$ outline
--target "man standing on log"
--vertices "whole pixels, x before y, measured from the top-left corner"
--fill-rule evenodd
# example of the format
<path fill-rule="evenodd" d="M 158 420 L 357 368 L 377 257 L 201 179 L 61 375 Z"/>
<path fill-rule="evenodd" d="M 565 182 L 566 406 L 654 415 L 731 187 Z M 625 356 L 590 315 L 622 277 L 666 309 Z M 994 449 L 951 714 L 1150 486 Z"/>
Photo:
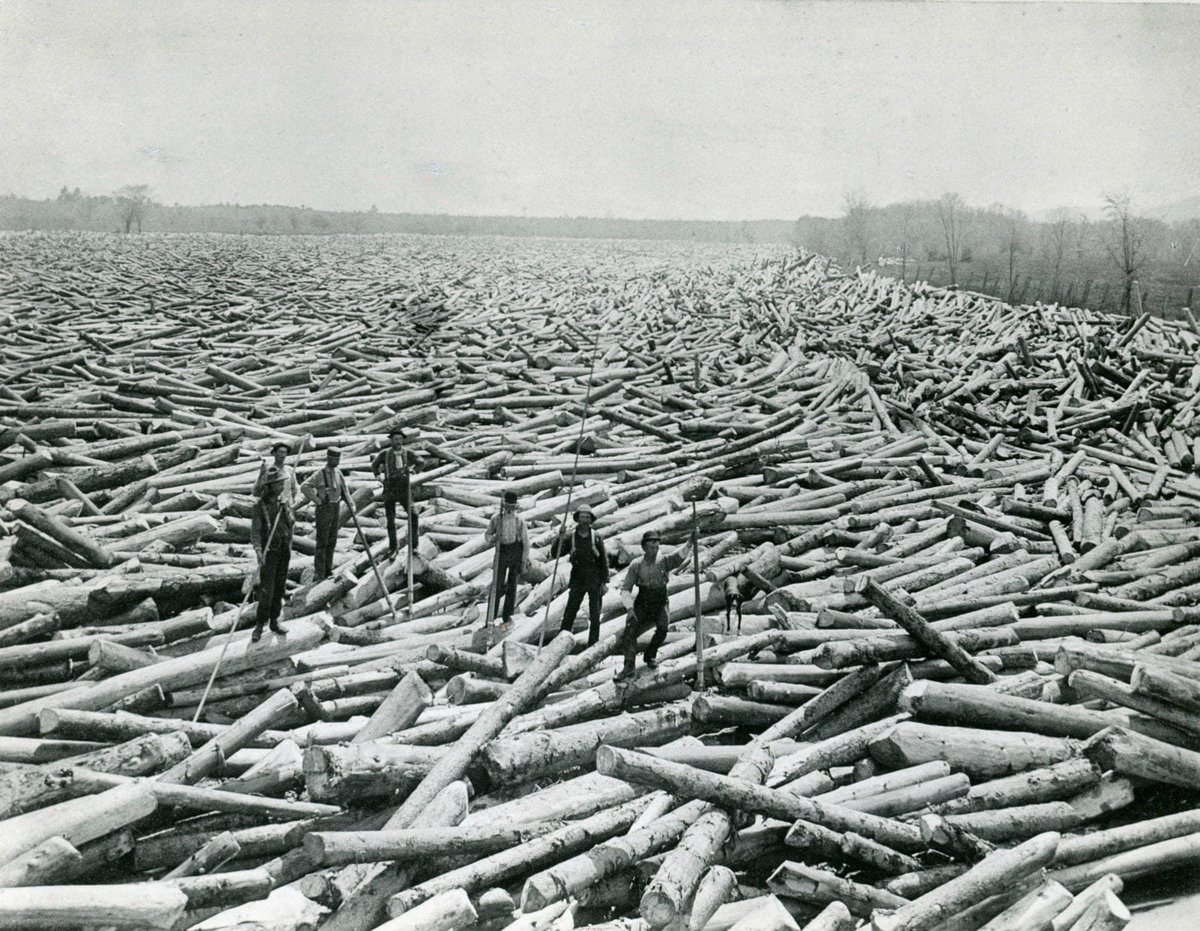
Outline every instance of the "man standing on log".
<path fill-rule="evenodd" d="M 301 487 L 302 494 L 315 504 L 315 526 L 316 542 L 314 562 L 315 579 L 319 581 L 328 577 L 332 571 L 333 556 L 340 522 L 340 506 L 342 499 L 349 495 L 344 478 L 340 472 L 339 466 L 341 455 L 338 449 L 331 447 L 326 450 L 326 462 L 324 467 L 309 477 Z"/>
<path fill-rule="evenodd" d="M 408 454 L 404 447 L 402 430 L 397 427 L 389 433 L 389 446 L 374 457 L 371 464 L 372 471 L 383 483 L 383 500 L 389 544 L 389 556 L 394 556 L 398 549 L 396 526 L 396 509 L 399 504 L 405 511 L 408 529 L 407 545 L 415 552 L 418 535 L 418 518 L 414 507 L 411 483 L 411 468 Z"/>
<path fill-rule="evenodd" d="M 251 525 L 251 541 L 259 563 L 253 577 L 259 588 L 256 624 L 250 640 L 257 643 L 262 635 L 264 626 L 269 624 L 272 633 L 285 634 L 279 621 L 287 578 L 293 539 L 294 519 L 291 504 L 281 497 L 285 486 L 285 474 L 272 464 L 262 477 L 262 490 L 253 510 Z"/>
<path fill-rule="evenodd" d="M 594 515 L 589 506 L 583 505 L 575 511 L 576 528 L 572 534 L 554 542 L 551 555 L 557 558 L 566 554 L 570 555 L 571 569 L 568 598 L 561 625 L 563 631 L 571 631 L 580 606 L 586 594 L 589 605 L 589 647 L 598 642 L 602 602 L 609 575 L 608 559 L 602 538 L 592 529 Z"/>
<path fill-rule="evenodd" d="M 294 470 L 286 465 L 286 460 L 291 451 L 289 444 L 285 442 L 280 441 L 273 444 L 271 448 L 273 463 L 269 463 L 264 460 L 253 489 L 253 494 L 257 497 L 261 497 L 265 487 L 265 480 L 268 472 L 272 465 L 279 470 L 283 477 L 283 484 L 279 497 L 290 506 L 294 506 L 297 493 L 297 484 Z"/>
<path fill-rule="evenodd" d="M 668 627 L 668 577 L 670 572 L 682 564 L 686 556 L 686 547 L 659 559 L 660 536 L 657 531 L 649 530 L 643 535 L 642 544 L 644 555 L 631 563 L 626 573 L 621 599 L 628 612 L 626 624 L 619 646 L 624 655 L 624 667 L 615 680 L 619 682 L 629 679 L 634 674 L 638 635 L 653 625 L 655 630 L 644 656 L 646 664 L 651 670 L 657 667 L 656 652 L 666 639 Z M 635 585 L 638 590 L 636 597 L 632 594 Z"/>
<path fill-rule="evenodd" d="M 504 596 L 502 619 L 503 624 L 510 624 L 515 607 L 517 586 L 521 573 L 528 564 L 530 546 L 527 528 L 524 521 L 517 512 L 518 496 L 515 491 L 505 491 L 501 511 L 491 519 L 485 532 L 485 543 L 497 545 L 496 574 L 493 583 L 493 597 L 498 599 L 503 590 Z"/>

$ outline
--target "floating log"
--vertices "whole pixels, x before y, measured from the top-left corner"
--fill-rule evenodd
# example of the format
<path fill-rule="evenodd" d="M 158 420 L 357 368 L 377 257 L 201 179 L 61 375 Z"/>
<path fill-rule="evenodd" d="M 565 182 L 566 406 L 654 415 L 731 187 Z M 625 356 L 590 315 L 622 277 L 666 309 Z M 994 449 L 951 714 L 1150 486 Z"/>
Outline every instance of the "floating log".
<path fill-rule="evenodd" d="M 827 887 L 863 883 L 859 868 L 916 898 L 945 889 L 984 852 L 961 829 L 1020 841 L 1039 826 L 1088 824 L 1088 833 L 1065 837 L 1055 869 L 1075 869 L 1161 843 L 1176 843 L 1152 863 L 1185 862 L 1184 821 L 1116 826 L 1154 786 L 1189 780 L 1195 696 L 1200 487 L 1190 473 L 1200 380 L 1193 327 L 1050 306 L 1014 307 L 974 294 L 841 271 L 802 252 L 741 267 L 673 252 L 647 278 L 627 256 L 593 258 L 581 280 L 578 253 L 549 240 L 498 261 L 468 242 L 452 255 L 334 237 L 279 279 L 286 237 L 229 245 L 205 237 L 126 240 L 49 233 L 4 238 L 0 251 L 21 273 L 0 297 L 9 326 L 0 353 L 0 521 L 13 531 L 0 540 L 0 729 L 9 816 L 19 820 L 128 786 L 201 819 L 137 819 L 82 844 L 74 874 L 37 873 L 40 854 L 18 853 L 20 874 L 42 884 L 98 875 L 218 907 L 294 882 L 334 910 L 321 921 L 333 931 L 369 931 L 389 897 L 423 887 L 414 863 L 343 864 L 327 876 L 304 843 L 314 832 L 382 832 L 452 825 L 510 831 L 545 818 L 594 818 L 637 797 L 643 788 L 592 773 L 501 803 L 493 792 L 607 759 L 672 763 L 674 807 L 649 800 L 646 819 L 536 865 L 485 847 L 437 870 L 483 885 L 527 882 L 530 923 L 572 920 L 565 896 L 625 886 L 614 914 L 641 912 L 657 927 L 720 901 L 731 869 L 778 867 L 788 833 L 830 853 Z M 256 480 L 275 440 L 290 443 L 289 465 L 305 480 L 336 447 L 364 537 L 343 517 L 326 580 L 295 557 L 285 585 L 285 635 L 249 644 L 255 590 L 242 608 Z M 646 528 L 684 545 L 693 526 L 688 500 L 698 500 L 699 594 L 687 570 L 668 576 L 670 634 L 658 667 L 614 684 L 622 576 Z M 555 517 L 588 504 L 610 560 L 601 639 L 593 648 L 551 640 L 566 611 L 569 567 L 530 587 L 559 535 Z M 533 556 L 513 626 L 482 632 L 493 561 L 482 534 L 506 489 L 520 493 Z M 405 549 L 384 561 L 385 511 L 372 463 L 393 425 L 408 428 L 420 538 L 410 574 Z M 963 909 L 953 926 L 982 925 L 1042 886 L 1033 875 Z M 792 927 L 775 898 L 721 904 L 714 915 Z M 228 830 L 243 851 L 231 872 L 161 878 L 212 843 L 194 870 L 229 853 Z M 693 721 L 738 728 L 694 746 L 660 747 Z M 298 506 L 295 554 L 316 552 L 312 506 Z M 693 695 L 696 607 L 701 610 L 706 694 Z M 750 835 L 737 830 L 745 810 L 788 816 Z M 152 777 L 190 757 L 184 785 Z M 637 861 L 648 884 L 640 900 L 626 872 Z M 959 862 L 899 875 L 947 852 Z M 203 721 L 189 721 L 214 670 Z M 276 700 L 280 717 L 258 722 L 256 709 Z M 469 773 L 482 797 L 470 803 L 459 779 Z M 1130 774 L 1102 778 L 1089 756 Z M 942 819 L 926 838 L 911 815 Z M 1095 921 L 1121 920 L 1109 901 Z"/>

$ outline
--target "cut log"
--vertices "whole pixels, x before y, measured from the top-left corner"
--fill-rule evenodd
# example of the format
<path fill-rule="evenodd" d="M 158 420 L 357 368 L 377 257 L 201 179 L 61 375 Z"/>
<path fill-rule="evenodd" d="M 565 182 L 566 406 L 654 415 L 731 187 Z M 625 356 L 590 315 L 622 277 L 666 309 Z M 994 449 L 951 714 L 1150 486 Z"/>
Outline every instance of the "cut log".
<path fill-rule="evenodd" d="M 178 889 L 144 884 L 117 884 L 104 886 L 60 886 L 50 885 L 16 889 L 0 889 L 0 925 L 9 928 L 33 928 L 94 926 L 123 929 L 170 929 L 181 919 L 188 904 L 188 897 Z"/>
<path fill-rule="evenodd" d="M 355 743 L 370 741 L 407 728 L 417 721 L 423 710 L 432 703 L 432 694 L 422 678 L 416 672 L 409 672 L 374 712 L 363 727 L 350 742 Z"/>
<path fill-rule="evenodd" d="M 889 912 L 877 911 L 871 916 L 873 926 L 881 931 L 920 931 L 934 927 L 961 911 L 978 903 L 1041 869 L 1052 860 L 1059 840 L 1059 834 L 1049 832 L 1038 836 L 1010 850 L 998 850 L 990 854 L 964 874 L 936 890 Z"/>
<path fill-rule="evenodd" d="M 409 911 L 378 926 L 377 931 L 459 931 L 473 926 L 478 916 L 468 894 L 463 889 L 453 889 L 433 897 Z"/>

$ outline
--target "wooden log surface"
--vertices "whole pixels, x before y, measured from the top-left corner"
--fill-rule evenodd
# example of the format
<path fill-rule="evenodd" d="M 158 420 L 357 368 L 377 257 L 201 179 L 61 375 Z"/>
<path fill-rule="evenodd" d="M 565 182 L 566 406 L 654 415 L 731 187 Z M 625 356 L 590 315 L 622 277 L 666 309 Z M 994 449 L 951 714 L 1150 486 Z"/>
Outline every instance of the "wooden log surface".
<path fill-rule="evenodd" d="M 652 759 L 714 768 L 671 770 L 677 808 L 604 841 L 572 834 L 565 863 L 497 861 L 486 846 L 463 855 L 470 882 L 529 880 L 530 907 L 636 856 L 663 858 L 642 909 L 682 908 L 707 878 L 704 912 L 725 886 L 716 858 L 744 810 L 823 819 L 804 828 L 854 864 L 895 871 L 934 846 L 901 817 L 929 804 L 940 818 L 999 819 L 1014 840 L 1074 805 L 1101 837 L 1147 782 L 1194 787 L 1198 660 L 1188 633 L 1200 571 L 1200 485 L 1185 454 L 1200 423 L 1191 328 L 1044 305 L 1031 308 L 837 268 L 802 252 L 743 262 L 701 246 L 669 249 L 672 261 L 594 253 L 587 244 L 463 242 L 471 262 L 405 238 L 293 252 L 286 237 L 232 245 L 217 238 L 74 238 L 7 236 L 0 260 L 27 271 L 0 289 L 0 309 L 13 324 L 0 351 L 0 501 L 0 660 L 0 732 L 7 740 L 2 836 L 24 835 L 1 868 L 46 886 L 78 850 L 81 890 L 101 857 L 160 830 L 198 857 L 172 887 L 156 868 L 119 866 L 148 897 L 182 890 L 193 907 L 265 894 L 252 843 L 240 846 L 223 884 L 207 872 L 233 849 L 216 829 L 199 846 L 143 808 L 174 805 L 210 818 L 301 819 L 308 827 L 275 837 L 269 876 L 325 887 L 305 837 L 345 805 L 363 822 L 330 830 L 415 830 L 416 816 L 466 773 L 482 780 L 470 816 L 509 810 L 488 794 L 625 760 L 630 779 Z M 314 508 L 300 502 L 282 635 L 249 642 L 256 592 L 236 611 L 255 557 L 248 543 L 255 480 L 278 440 L 303 482 L 335 447 L 379 576 L 344 512 L 329 580 L 313 579 Z M 624 612 L 617 594 L 645 529 L 686 544 L 696 497 L 702 586 L 696 594 L 689 565 L 669 574 L 669 639 L 658 668 L 614 684 Z M 590 506 L 611 558 L 600 643 L 556 632 L 567 604 L 569 564 L 549 578 L 560 516 Z M 506 489 L 519 493 L 533 552 L 513 626 L 482 631 L 494 568 L 483 533 Z M 381 488 L 371 466 L 393 425 L 407 429 L 422 536 L 409 569 L 406 547 L 387 559 Z M 374 926 L 404 870 L 342 868 L 335 886 L 373 877 L 330 898 L 332 929 Z M 1185 846 L 1153 825 L 1064 868 L 1172 841 L 1162 863 L 1187 856 Z M 829 766 L 843 785 L 827 800 L 782 797 Z M 699 625 L 709 691 L 687 696 L 697 662 L 672 649 L 695 642 Z M 769 745 L 781 753 L 755 782 L 747 755 Z M 108 816 L 105 799 L 120 790 L 144 800 Z M 692 729 L 701 748 L 655 749 Z M 460 896 L 448 896 L 445 921 L 465 920 Z M 189 721 L 216 666 L 204 719 Z M 114 711 L 132 698 L 153 704 L 140 716 Z M 70 815 L 85 801 L 97 814 L 89 828 Z M 1132 778 L 1101 783 L 1093 761 Z M 787 857 L 782 828 L 769 851 Z"/>

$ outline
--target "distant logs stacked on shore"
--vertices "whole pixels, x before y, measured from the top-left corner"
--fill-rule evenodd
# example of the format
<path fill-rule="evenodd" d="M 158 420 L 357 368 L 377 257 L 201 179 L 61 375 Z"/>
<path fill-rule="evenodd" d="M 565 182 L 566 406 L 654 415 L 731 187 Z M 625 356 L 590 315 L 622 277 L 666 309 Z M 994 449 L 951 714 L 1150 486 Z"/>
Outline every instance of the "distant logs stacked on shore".
<path fill-rule="evenodd" d="M 1010 307 L 985 297 L 841 272 L 819 257 L 700 245 L 362 237 L 293 239 L 25 234 L 0 237 L 0 836 L 0 927 L 440 929 L 643 928 L 1110 929 L 1129 922 L 1122 885 L 1200 859 L 1200 479 L 1200 337 L 1192 326 L 1050 306 Z M 296 451 L 301 479 L 336 446 L 363 534 L 345 517 L 329 580 L 312 580 L 313 508 L 299 506 L 283 636 L 249 642 L 252 489 L 268 447 L 283 439 Z M 668 636 L 657 665 L 616 684 L 624 573 L 645 530 L 659 530 L 667 550 L 689 546 L 696 497 L 699 585 L 690 559 L 671 577 Z M 591 507 L 613 563 L 598 643 L 560 632 L 570 568 L 550 556 L 560 525 L 581 503 Z M 494 559 L 482 534 L 506 490 L 518 491 L 534 555 L 513 624 L 483 630 Z M 390 557 L 371 457 L 399 425 L 420 457 L 420 544 Z M 201 720 L 191 720 L 219 660 Z"/>

